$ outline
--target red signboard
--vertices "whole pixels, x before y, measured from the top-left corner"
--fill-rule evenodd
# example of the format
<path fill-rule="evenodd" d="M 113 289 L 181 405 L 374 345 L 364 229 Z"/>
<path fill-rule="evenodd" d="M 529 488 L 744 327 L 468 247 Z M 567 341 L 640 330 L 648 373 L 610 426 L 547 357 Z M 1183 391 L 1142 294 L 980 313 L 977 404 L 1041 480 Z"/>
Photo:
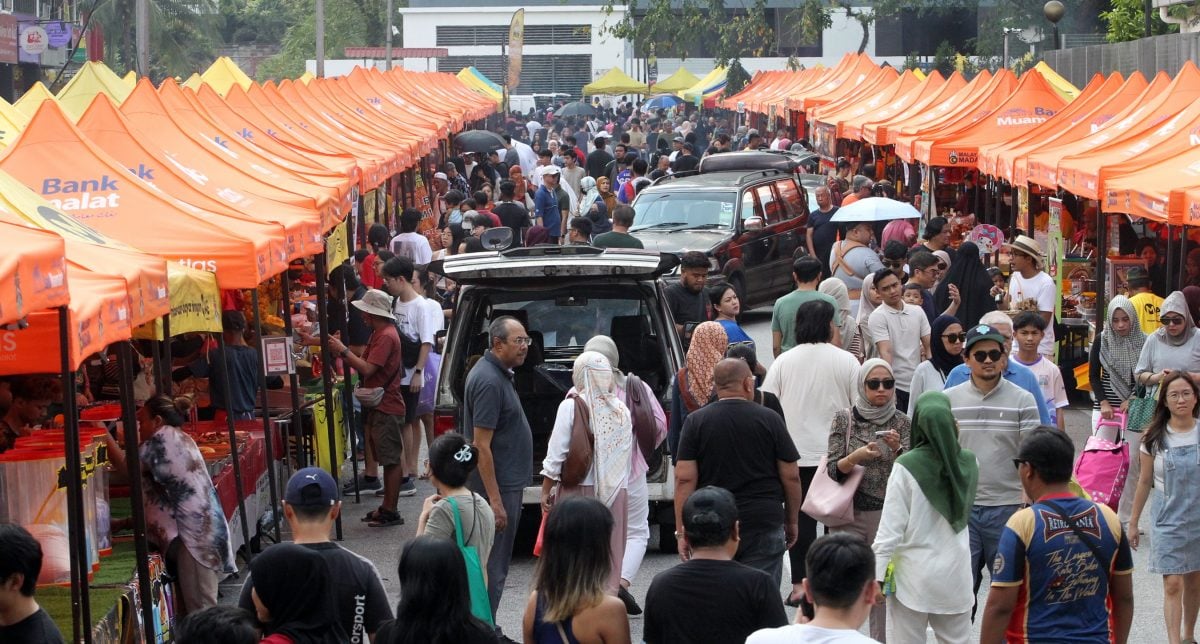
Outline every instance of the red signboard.
<path fill-rule="evenodd" d="M 18 19 L 14 16 L 10 14 L 0 14 L 0 63 L 10 64 L 14 64 L 18 62 Z"/>

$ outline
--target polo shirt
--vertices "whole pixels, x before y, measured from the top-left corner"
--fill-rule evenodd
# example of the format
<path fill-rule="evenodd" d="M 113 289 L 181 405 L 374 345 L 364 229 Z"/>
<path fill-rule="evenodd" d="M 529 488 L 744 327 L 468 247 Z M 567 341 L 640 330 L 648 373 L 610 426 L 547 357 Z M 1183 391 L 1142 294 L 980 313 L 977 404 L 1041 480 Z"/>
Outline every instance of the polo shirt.
<path fill-rule="evenodd" d="M 952 411 L 958 425 L 960 446 L 975 453 L 979 463 L 979 477 L 974 505 L 982 506 L 1020 505 L 1024 498 L 1023 490 L 1011 460 L 1016 458 L 1023 435 L 1041 425 L 1033 395 L 1001 377 L 995 388 L 986 394 L 979 390 L 971 380 L 945 390 L 945 394 L 950 400 Z"/>
<path fill-rule="evenodd" d="M 1009 358 L 1002 374 L 1004 379 L 1009 381 L 1028 392 L 1034 397 L 1037 407 L 1040 420 L 1043 424 L 1053 424 L 1047 403 L 1041 391 L 1039 381 L 1036 375 L 1028 368 Z M 955 367 L 946 378 L 942 389 L 948 389 L 968 381 L 970 377 L 970 369 L 967 365 L 963 364 Z"/>
<path fill-rule="evenodd" d="M 493 458 L 496 480 L 501 492 L 522 490 L 531 483 L 533 471 L 532 433 L 513 382 L 512 371 L 504 367 L 489 349 L 467 375 L 462 405 L 462 422 L 464 437 L 473 441 L 476 426 L 494 431 L 490 445 Z M 477 471 L 471 475 L 475 490 L 483 489 Z"/>
<path fill-rule="evenodd" d="M 885 340 L 891 342 L 892 352 L 891 368 L 898 388 L 909 392 L 914 371 L 922 360 L 922 339 L 931 335 L 931 328 L 924 310 L 920 307 L 902 302 L 900 310 L 884 304 L 871 313 L 868 323 L 869 333 L 876 343 Z"/>

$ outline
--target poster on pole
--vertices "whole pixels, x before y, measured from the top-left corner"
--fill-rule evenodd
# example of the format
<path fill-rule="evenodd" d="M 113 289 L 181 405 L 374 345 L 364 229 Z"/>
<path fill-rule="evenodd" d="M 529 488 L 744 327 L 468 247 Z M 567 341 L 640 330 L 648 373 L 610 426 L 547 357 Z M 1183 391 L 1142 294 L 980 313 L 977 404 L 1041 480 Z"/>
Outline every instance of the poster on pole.
<path fill-rule="evenodd" d="M 509 61 L 507 81 L 506 85 L 509 91 L 516 88 L 519 84 L 522 65 L 522 57 L 524 33 L 524 9 L 519 9 L 514 12 L 510 25 L 508 36 Z"/>
<path fill-rule="evenodd" d="M 296 372 L 292 349 L 293 337 L 278 336 L 262 337 L 262 353 L 264 364 L 264 369 L 267 376 L 292 374 Z"/>
<path fill-rule="evenodd" d="M 1061 269 L 1063 258 L 1063 243 L 1061 223 L 1063 212 L 1063 200 L 1055 197 L 1050 197 L 1048 211 L 1048 231 L 1046 245 L 1046 272 L 1054 281 L 1057 293 L 1062 294 L 1062 273 Z M 1055 319 L 1061 319 L 1062 297 L 1055 297 Z"/>

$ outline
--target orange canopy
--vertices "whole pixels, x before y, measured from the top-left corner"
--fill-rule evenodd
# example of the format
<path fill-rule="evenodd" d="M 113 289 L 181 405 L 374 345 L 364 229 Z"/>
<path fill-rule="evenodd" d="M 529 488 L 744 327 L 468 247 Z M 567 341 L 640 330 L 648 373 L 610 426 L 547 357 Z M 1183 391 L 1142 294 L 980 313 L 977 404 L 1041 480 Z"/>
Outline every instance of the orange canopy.
<path fill-rule="evenodd" d="M 961 102 L 947 106 L 944 110 L 939 108 L 913 118 L 899 125 L 899 134 L 896 138 L 895 147 L 897 155 L 906 161 L 911 162 L 915 161 L 915 145 L 918 139 L 935 135 L 940 131 L 952 131 L 960 121 L 969 123 L 982 117 L 992 110 L 1011 93 L 1016 83 L 1015 77 L 1006 69 L 1001 69 L 984 84 L 976 85 L 975 92 L 960 92 Z"/>
<path fill-rule="evenodd" d="M 872 118 L 866 119 L 861 127 L 861 139 L 872 145 L 884 146 L 893 144 L 899 132 L 898 126 L 910 119 L 934 109 L 950 109 L 957 97 L 968 95 L 978 86 L 990 79 L 990 74 L 985 70 L 969 82 L 956 70 L 941 86 L 922 93 L 920 97 L 907 106 L 894 111 L 889 108 L 885 108 Z"/>
<path fill-rule="evenodd" d="M 47 101 L 40 106 L 25 132 L 0 155 L 0 168 L 34 189 L 61 210 L 109 236 L 134 243 L 150 253 L 199 269 L 215 271 L 223 288 L 251 288 L 287 268 L 283 231 L 278 225 L 243 221 L 205 211 L 165 194 L 148 181 L 144 168 L 127 168 L 87 140 L 53 102 Z"/>
<path fill-rule="evenodd" d="M 878 76 L 882 74 L 893 80 L 898 75 L 893 67 L 882 68 L 867 55 L 859 55 L 854 61 L 854 65 L 835 78 L 822 85 L 821 91 L 814 91 L 792 97 L 787 103 L 788 108 L 808 112 L 819 106 L 837 101 L 846 96 L 857 92 L 868 93 L 874 85 Z"/>
<path fill-rule="evenodd" d="M 928 138 L 917 139 L 914 149 L 915 158 L 926 165 L 941 166 L 977 167 L 979 146 L 1015 138 L 1052 118 L 1067 103 L 1036 69 L 1024 74 L 1014 91 L 989 113 L 981 117 L 979 111 L 966 115 L 955 123 Z"/>
<path fill-rule="evenodd" d="M 319 253 L 324 249 L 320 213 L 316 210 L 264 199 L 256 199 L 252 192 L 256 188 L 286 197 L 295 197 L 256 180 L 203 148 L 165 123 L 153 129 L 155 136 L 138 136 L 130 123 L 113 105 L 106 95 L 97 95 L 79 121 L 78 128 L 95 144 L 127 167 L 142 168 L 143 174 L 152 175 L 154 184 L 168 194 L 199 208 L 237 219 L 254 222 L 270 221 L 282 225 L 286 233 L 287 259 L 297 259 Z M 180 143 L 180 148 L 172 148 L 171 143 Z M 196 157 L 203 163 L 190 164 Z"/>
<path fill-rule="evenodd" d="M 1101 203 L 1103 212 L 1132 214 L 1158 221 L 1164 221 L 1174 225 L 1200 225 L 1200 209 L 1189 209 L 1187 195 L 1189 188 L 1200 185 L 1200 148 L 1194 147 L 1170 159 L 1170 163 L 1151 163 L 1135 171 L 1113 175 L 1104 182 L 1105 196 Z"/>
<path fill-rule="evenodd" d="M 33 230 L 26 227 L 0 222 L 0 236 L 13 251 L 0 254 L 0 325 L 9 324 L 36 311 L 66 305 L 69 300 L 65 276 L 65 247 L 62 238 L 49 232 Z"/>
<path fill-rule="evenodd" d="M 1162 93 L 1149 100 L 1140 100 L 1131 105 L 1119 115 L 1094 132 L 1080 139 L 1046 149 L 1029 156 L 1030 181 L 1048 188 L 1057 188 L 1059 181 L 1059 163 L 1066 157 L 1082 154 L 1116 142 L 1127 141 L 1153 129 L 1166 120 L 1200 98 L 1200 70 L 1189 60 Z"/>
<path fill-rule="evenodd" d="M 932 77 L 927 77 L 926 81 L 921 81 L 910 69 L 906 71 L 868 96 L 853 97 L 847 102 L 842 102 L 840 108 L 835 109 L 831 104 L 814 111 L 814 119 L 819 123 L 832 124 L 836 129 L 836 138 L 849 138 L 846 127 L 849 122 L 876 113 L 884 106 L 894 105 L 899 97 L 909 97 L 905 100 L 910 100 L 920 92 L 912 92 L 924 83 L 932 81 Z M 941 77 L 938 73 L 936 84 L 941 83 Z M 855 140 L 860 129 L 855 129 Z"/>

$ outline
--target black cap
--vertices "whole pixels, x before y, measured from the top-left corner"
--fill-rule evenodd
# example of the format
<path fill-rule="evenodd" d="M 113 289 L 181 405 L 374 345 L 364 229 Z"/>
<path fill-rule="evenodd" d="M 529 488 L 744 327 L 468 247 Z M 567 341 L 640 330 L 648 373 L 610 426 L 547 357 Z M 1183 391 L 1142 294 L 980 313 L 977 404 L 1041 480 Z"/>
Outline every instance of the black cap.
<path fill-rule="evenodd" d="M 1150 276 L 1147 270 L 1140 266 L 1130 267 L 1126 274 L 1126 281 L 1128 285 L 1137 287 L 1148 286 L 1150 282 Z"/>
<path fill-rule="evenodd" d="M 964 347 L 964 351 L 969 350 L 971 346 L 980 341 L 989 340 L 995 341 L 1000 345 L 1002 349 L 1006 348 L 1007 341 L 1005 337 L 999 330 L 992 326 L 980 324 L 973 327 L 967 332 Z"/>
<path fill-rule="evenodd" d="M 738 510 L 732 493 L 722 488 L 709 486 L 696 491 L 686 500 L 682 513 L 684 532 L 698 528 L 703 531 L 713 531 L 714 527 L 719 526 L 721 531 L 729 531 L 738 519 Z"/>

